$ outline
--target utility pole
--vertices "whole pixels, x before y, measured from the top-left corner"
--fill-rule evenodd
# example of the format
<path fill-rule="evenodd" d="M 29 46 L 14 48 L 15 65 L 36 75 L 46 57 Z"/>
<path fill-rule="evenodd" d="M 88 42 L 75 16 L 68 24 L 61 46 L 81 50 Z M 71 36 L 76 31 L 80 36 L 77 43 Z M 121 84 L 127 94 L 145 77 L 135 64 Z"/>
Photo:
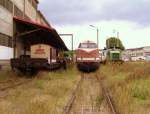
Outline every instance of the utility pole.
<path fill-rule="evenodd" d="M 114 29 L 113 32 L 114 33 L 118 33 L 116 35 L 118 36 L 116 36 L 119 40 L 119 31 L 118 31 Z"/>
<path fill-rule="evenodd" d="M 119 30 L 117 33 L 117 37 L 119 40 Z"/>
<path fill-rule="evenodd" d="M 97 45 L 99 49 L 99 31 L 98 27 L 94 26 L 95 25 L 90 25 L 91 27 L 96 28 L 97 33 L 96 37 L 97 35 Z"/>
<path fill-rule="evenodd" d="M 97 45 L 99 48 L 99 29 L 97 27 Z"/>

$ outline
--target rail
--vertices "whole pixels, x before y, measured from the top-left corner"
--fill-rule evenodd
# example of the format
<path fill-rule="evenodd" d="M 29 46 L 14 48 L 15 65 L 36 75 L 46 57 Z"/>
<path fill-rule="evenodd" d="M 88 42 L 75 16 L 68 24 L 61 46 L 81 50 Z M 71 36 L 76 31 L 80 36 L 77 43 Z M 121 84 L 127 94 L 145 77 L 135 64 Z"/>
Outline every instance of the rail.
<path fill-rule="evenodd" d="M 111 96 L 109 93 L 109 90 L 104 86 L 103 82 L 104 81 L 97 76 L 99 75 L 96 75 L 96 77 L 99 82 L 101 89 L 102 87 L 103 97 L 105 98 L 109 108 L 110 108 L 110 109 L 112 113 L 113 114 L 120 114 L 117 110 L 117 109 Z"/>
<path fill-rule="evenodd" d="M 14 88 L 22 85 L 30 82 L 31 81 L 33 80 L 31 79 L 30 79 L 16 83 L 11 84 L 4 87 L 0 87 L 0 91 L 5 91 L 9 89 L 13 89 Z M 8 81 L 0 82 L 0 84 L 7 83 L 11 83 L 15 81 L 9 80 Z"/>
<path fill-rule="evenodd" d="M 104 98 L 106 101 L 107 105 L 110 110 L 112 114 L 120 114 L 118 111 L 113 99 L 112 98 L 108 89 L 108 88 L 105 87 L 103 81 L 103 79 L 99 78 L 97 74 L 96 75 L 95 74 L 96 78 L 98 81 L 100 85 L 101 90 Z M 79 87 L 80 87 L 82 83 L 84 78 L 85 78 L 85 74 L 82 74 L 81 78 L 76 87 L 72 93 L 71 97 L 68 102 L 64 109 L 64 110 L 63 114 L 70 114 L 70 112 L 72 109 L 73 104 L 76 98 L 77 93 L 76 95 L 77 91 L 78 93 Z"/>
<path fill-rule="evenodd" d="M 72 93 L 71 97 L 68 102 L 64 109 L 64 110 L 63 114 L 69 114 L 73 104 L 76 98 L 76 94 L 79 89 L 79 88 L 81 85 L 84 78 L 84 74 L 81 74 L 81 78 L 77 85 L 76 86 L 76 87 Z"/>

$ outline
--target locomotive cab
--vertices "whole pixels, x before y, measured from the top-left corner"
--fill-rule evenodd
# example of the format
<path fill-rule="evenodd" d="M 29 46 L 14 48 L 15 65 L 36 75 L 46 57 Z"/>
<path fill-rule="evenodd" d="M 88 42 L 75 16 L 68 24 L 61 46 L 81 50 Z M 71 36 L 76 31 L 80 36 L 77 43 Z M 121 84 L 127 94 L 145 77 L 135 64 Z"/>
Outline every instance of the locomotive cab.
<path fill-rule="evenodd" d="M 100 61 L 99 52 L 99 50 L 97 44 L 91 41 L 87 41 L 80 43 L 78 49 L 76 51 L 76 55 L 77 67 L 80 69 L 78 70 L 88 71 L 92 71 L 98 69 Z"/>

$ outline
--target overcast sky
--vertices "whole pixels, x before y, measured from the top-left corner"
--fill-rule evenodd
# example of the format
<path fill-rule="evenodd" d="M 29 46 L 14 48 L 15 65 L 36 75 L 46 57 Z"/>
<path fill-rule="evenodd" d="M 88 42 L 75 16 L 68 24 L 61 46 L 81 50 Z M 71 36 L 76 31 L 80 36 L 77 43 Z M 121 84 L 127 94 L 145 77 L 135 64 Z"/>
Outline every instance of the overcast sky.
<path fill-rule="evenodd" d="M 99 29 L 99 40 L 100 48 L 103 48 L 105 45 L 105 41 L 108 37 L 112 36 L 116 36 L 117 33 L 113 33 L 114 29 L 120 33 L 119 36 L 126 48 L 131 48 L 145 46 L 149 46 L 150 44 L 150 10 L 149 6 L 150 4 L 150 0 L 53 0 L 55 1 L 49 0 L 40 0 L 39 7 L 39 8 L 44 14 L 52 26 L 60 33 L 73 33 L 74 35 L 74 48 L 76 48 L 81 41 L 86 40 L 92 40 L 96 41 L 96 29 L 93 28 L 88 25 L 92 25 L 91 24 L 98 27 Z M 68 37 L 62 37 L 63 41 L 65 39 L 66 44 L 70 49 L 70 38 Z"/>

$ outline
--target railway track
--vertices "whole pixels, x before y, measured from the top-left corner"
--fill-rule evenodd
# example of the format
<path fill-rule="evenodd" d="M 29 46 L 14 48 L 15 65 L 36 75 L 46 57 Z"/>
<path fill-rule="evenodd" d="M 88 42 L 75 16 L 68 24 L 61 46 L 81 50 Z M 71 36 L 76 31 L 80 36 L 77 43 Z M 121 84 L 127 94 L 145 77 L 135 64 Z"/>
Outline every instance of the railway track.
<path fill-rule="evenodd" d="M 63 114 L 101 114 L 97 112 L 99 112 L 99 109 L 95 106 L 96 102 L 95 101 L 96 99 L 99 95 L 99 90 L 100 92 L 98 81 L 91 75 L 82 73 L 81 76 L 81 78 L 76 87 L 72 93 L 72 95 L 64 109 L 64 110 Z"/>
<path fill-rule="evenodd" d="M 0 83 L 0 92 L 4 91 L 15 88 L 22 85 L 26 84 L 32 81 L 34 79 L 25 79 L 27 80 L 19 81 L 18 82 L 14 80 L 9 80 L 1 82 Z"/>
<path fill-rule="evenodd" d="M 1 81 L 0 84 L 0 99 L 4 99 L 5 98 L 9 95 L 8 91 L 11 91 L 9 90 L 14 89 L 18 87 L 26 84 L 32 81 L 34 79 L 28 79 L 24 80 L 20 81 L 22 80 L 19 80 L 15 81 L 17 80 L 11 80 Z"/>
<path fill-rule="evenodd" d="M 84 74 L 81 74 L 81 78 L 77 85 L 76 86 L 76 87 L 72 93 L 71 97 L 68 102 L 64 109 L 64 110 L 63 114 L 69 114 L 73 104 L 76 98 L 76 94 L 79 89 L 79 87 L 80 87 L 82 83 L 84 78 Z"/>
<path fill-rule="evenodd" d="M 9 79 L 5 81 L 0 81 L 0 92 L 6 91 L 10 89 L 16 88 L 17 87 L 31 82 L 36 79 L 43 79 L 39 76 L 41 75 L 34 77 L 33 77 L 29 79 L 27 78 L 19 78 Z"/>
<path fill-rule="evenodd" d="M 78 93 L 80 88 L 83 84 L 82 85 L 83 81 L 88 80 L 93 80 L 92 78 L 95 76 L 91 76 L 93 77 L 91 78 L 88 77 L 88 79 L 85 75 L 87 74 L 82 74 L 81 78 L 76 87 L 72 93 L 72 95 L 64 109 L 64 110 L 63 114 L 106 114 L 106 113 L 109 114 L 107 113 L 114 114 L 119 114 L 117 110 L 116 111 L 116 107 L 111 96 L 110 95 L 108 89 L 104 86 L 103 81 L 103 80 L 98 77 L 98 75 L 93 74 L 95 75 L 97 82 L 94 82 L 97 83 L 98 81 L 99 86 L 98 84 L 100 90 L 102 93 L 103 98 L 105 99 L 106 104 L 107 105 L 103 107 L 106 108 L 107 111 L 101 112 L 100 109 L 96 109 L 94 113 L 94 108 L 92 107 L 88 107 L 84 109 L 87 111 L 80 111 L 80 113 L 78 111 L 76 112 L 71 111 L 74 109 L 72 109 L 76 103 L 75 102 L 77 98 L 77 93 Z M 83 109 L 82 105 L 80 106 L 81 110 Z M 83 96 L 86 97 L 88 96 L 88 94 L 87 92 L 87 96 Z M 83 101 L 84 103 L 84 98 Z M 86 77 L 86 79 L 84 78 Z M 79 103 L 78 105 L 80 105 Z M 96 87 L 95 88 L 96 90 Z"/>
<path fill-rule="evenodd" d="M 114 102 L 110 94 L 109 90 L 105 87 L 102 79 L 97 76 L 99 75 L 95 75 L 97 80 L 99 81 L 100 86 L 102 90 L 103 96 L 105 99 L 108 105 L 108 107 L 109 107 L 112 114 L 119 114 L 119 112 L 118 112 Z"/>
<path fill-rule="evenodd" d="M 17 77 L 12 79 L 9 79 L 4 81 L 0 81 L 0 92 L 15 88 L 22 85 L 29 83 L 36 79 L 42 79 L 39 74 L 38 76 L 30 78 L 24 77 L 25 78 L 21 77 L 22 78 Z"/>
<path fill-rule="evenodd" d="M 3 84 L 15 81 L 10 79 L 5 81 L 0 81 L 0 84 Z"/>

